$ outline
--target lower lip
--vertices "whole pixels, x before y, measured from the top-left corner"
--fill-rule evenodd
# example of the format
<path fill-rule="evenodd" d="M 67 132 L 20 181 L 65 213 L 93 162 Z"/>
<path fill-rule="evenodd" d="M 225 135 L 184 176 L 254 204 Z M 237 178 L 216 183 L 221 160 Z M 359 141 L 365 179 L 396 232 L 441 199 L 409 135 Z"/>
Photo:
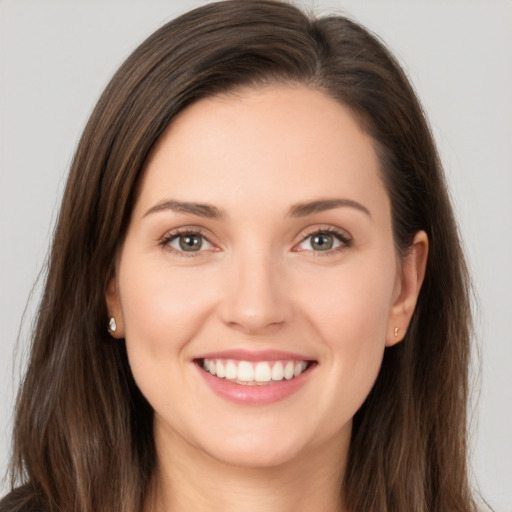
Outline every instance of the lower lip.
<path fill-rule="evenodd" d="M 296 392 L 307 382 L 315 363 L 310 363 L 307 369 L 300 375 L 289 380 L 284 379 L 280 381 L 272 381 L 268 384 L 256 385 L 248 385 L 238 384 L 234 382 L 216 377 L 205 371 L 198 365 L 196 364 L 198 371 L 209 387 L 219 396 L 230 401 L 238 404 L 253 405 L 265 405 L 274 403 L 283 400 L 287 398 Z"/>

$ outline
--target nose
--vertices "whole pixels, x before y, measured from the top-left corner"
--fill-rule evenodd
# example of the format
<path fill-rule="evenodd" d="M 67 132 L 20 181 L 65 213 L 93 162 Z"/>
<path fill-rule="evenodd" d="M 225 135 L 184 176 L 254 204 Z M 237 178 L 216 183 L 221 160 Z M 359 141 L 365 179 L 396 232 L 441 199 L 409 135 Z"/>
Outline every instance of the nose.
<path fill-rule="evenodd" d="M 226 324 L 247 334 L 255 335 L 268 333 L 277 329 L 285 324 L 290 318 L 292 310 L 292 299 L 287 292 L 286 278 L 282 266 L 272 258 L 272 255 L 259 252 L 249 255 L 244 253 L 230 259 L 226 271 L 228 275 L 223 288 L 223 295 L 219 308 L 222 321 Z"/>

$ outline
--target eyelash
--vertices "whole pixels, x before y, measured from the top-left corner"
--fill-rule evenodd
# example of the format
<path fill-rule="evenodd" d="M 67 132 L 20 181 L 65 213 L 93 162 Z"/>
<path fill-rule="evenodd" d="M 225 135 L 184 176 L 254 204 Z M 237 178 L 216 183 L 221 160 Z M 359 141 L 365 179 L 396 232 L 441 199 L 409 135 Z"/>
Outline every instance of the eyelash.
<path fill-rule="evenodd" d="M 205 236 L 200 228 L 178 228 L 169 232 L 160 240 L 158 245 L 163 247 L 170 252 L 181 257 L 197 257 L 202 255 L 205 251 L 181 251 L 171 247 L 170 243 L 182 236 L 198 236 L 213 245 L 211 241 Z M 329 226 L 316 228 L 303 234 L 301 243 L 316 235 L 328 234 L 334 236 L 341 245 L 335 248 L 322 251 L 317 251 L 307 250 L 315 256 L 326 256 L 341 252 L 352 246 L 353 240 L 340 230 Z M 303 251 L 294 251 L 298 253 Z"/>

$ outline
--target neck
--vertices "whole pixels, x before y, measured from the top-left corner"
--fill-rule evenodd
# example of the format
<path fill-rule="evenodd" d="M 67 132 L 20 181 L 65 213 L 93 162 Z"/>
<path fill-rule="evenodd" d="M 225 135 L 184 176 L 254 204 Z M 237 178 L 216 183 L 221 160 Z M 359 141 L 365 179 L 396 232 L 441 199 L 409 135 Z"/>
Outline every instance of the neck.
<path fill-rule="evenodd" d="M 264 510 L 278 510 L 282 512 L 309 512 L 316 509 L 325 512 L 343 512 L 341 489 L 349 438 L 337 439 L 304 453 L 285 463 L 270 467 L 246 467 L 234 466 L 215 459 L 187 443 L 183 438 L 174 433 L 172 443 L 162 443 L 157 434 L 155 439 L 157 446 L 157 468 L 144 512 L 254 512 Z"/>

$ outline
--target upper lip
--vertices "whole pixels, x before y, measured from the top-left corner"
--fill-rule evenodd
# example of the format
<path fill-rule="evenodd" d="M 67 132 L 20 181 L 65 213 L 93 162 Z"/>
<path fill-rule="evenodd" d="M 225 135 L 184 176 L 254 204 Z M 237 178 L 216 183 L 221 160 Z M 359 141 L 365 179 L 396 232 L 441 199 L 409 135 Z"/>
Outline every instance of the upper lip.
<path fill-rule="evenodd" d="M 231 350 L 219 351 L 202 354 L 194 359 L 229 359 L 233 360 L 257 362 L 258 361 L 280 361 L 284 360 L 305 361 L 312 361 L 312 358 L 299 354 L 285 351 L 269 350 L 258 351 L 241 349 L 233 349 Z"/>

